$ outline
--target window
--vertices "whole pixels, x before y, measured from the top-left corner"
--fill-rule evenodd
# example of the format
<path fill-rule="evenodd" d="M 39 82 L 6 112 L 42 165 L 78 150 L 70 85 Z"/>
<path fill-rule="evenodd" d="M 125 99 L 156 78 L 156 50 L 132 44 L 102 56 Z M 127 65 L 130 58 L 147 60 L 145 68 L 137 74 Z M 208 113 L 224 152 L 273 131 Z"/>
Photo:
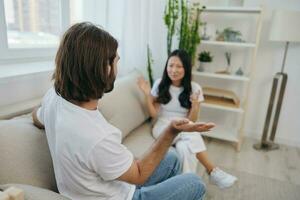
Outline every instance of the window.
<path fill-rule="evenodd" d="M 0 2 L 0 29 L 1 33 L 0 38 L 0 50 L 1 52 L 0 59 L 20 58 L 53 56 L 58 46 L 60 37 L 61 35 L 69 24 L 69 0 L 5 0 Z"/>

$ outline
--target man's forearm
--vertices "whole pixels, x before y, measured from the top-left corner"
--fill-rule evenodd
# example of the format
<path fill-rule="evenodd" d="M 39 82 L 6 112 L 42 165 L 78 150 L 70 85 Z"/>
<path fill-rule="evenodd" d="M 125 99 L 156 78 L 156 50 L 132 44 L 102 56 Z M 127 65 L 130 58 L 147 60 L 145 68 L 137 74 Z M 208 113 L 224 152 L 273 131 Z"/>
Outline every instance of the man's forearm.
<path fill-rule="evenodd" d="M 137 161 L 139 168 L 140 172 L 141 182 L 145 182 L 148 179 L 164 157 L 176 136 L 178 135 L 179 131 L 175 129 L 170 126 L 167 127 L 162 135 L 159 137 L 150 149 L 143 157 L 143 158 Z"/>
<path fill-rule="evenodd" d="M 215 125 L 212 123 L 194 123 L 187 119 L 181 118 L 183 119 L 174 119 L 152 146 L 148 152 L 144 155 L 142 159 L 136 160 L 133 161 L 129 169 L 118 178 L 118 180 L 124 181 L 132 184 L 141 185 L 147 181 L 159 164 L 164 157 L 170 146 L 172 145 L 173 141 L 180 131 L 189 132 L 198 132 L 209 131 Z"/>

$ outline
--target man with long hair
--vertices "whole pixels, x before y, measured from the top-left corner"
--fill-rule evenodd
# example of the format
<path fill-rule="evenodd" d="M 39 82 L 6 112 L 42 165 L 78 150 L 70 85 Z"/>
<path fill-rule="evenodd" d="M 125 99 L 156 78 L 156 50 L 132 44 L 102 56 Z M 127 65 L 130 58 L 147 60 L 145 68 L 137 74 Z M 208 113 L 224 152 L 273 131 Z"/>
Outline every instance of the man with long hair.
<path fill-rule="evenodd" d="M 164 199 L 196 200 L 201 199 L 205 192 L 205 187 L 199 177 L 193 174 L 178 175 L 180 171 L 180 165 L 176 154 L 168 151 L 175 137 L 182 131 L 188 132 L 197 131 L 207 131 L 214 125 L 199 123 L 194 123 L 186 119 L 173 120 L 161 136 L 152 146 L 142 159 L 136 160 L 132 154 L 121 142 L 121 131 L 106 121 L 97 106 L 101 104 L 101 99 L 104 93 L 110 92 L 113 88 L 117 72 L 117 63 L 119 59 L 117 51 L 118 43 L 108 32 L 90 23 L 85 22 L 76 24 L 69 28 L 62 39 L 55 59 L 56 67 L 53 77 L 54 81 L 54 87 L 49 89 L 43 99 L 41 107 L 35 110 L 32 115 L 34 123 L 37 127 L 45 129 L 52 159 L 58 188 L 61 194 L 75 200 L 105 199 L 110 200 L 141 199 L 145 200 Z"/>

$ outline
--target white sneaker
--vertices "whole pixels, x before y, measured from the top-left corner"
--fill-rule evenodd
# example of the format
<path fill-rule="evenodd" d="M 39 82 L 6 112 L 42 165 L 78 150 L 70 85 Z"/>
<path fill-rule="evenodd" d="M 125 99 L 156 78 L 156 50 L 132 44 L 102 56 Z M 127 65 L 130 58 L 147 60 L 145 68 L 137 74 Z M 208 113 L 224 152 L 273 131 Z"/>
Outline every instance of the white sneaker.
<path fill-rule="evenodd" d="M 211 172 L 209 176 L 209 179 L 212 184 L 216 185 L 221 189 L 223 189 L 229 187 L 233 185 L 236 180 L 237 182 L 237 177 L 231 175 L 216 167 Z"/>

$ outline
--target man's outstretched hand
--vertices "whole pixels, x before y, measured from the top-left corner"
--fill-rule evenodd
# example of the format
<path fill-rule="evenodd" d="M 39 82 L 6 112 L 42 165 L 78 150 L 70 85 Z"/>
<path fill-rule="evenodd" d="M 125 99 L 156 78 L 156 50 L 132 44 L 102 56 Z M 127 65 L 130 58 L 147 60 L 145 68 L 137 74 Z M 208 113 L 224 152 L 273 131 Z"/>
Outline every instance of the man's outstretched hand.
<path fill-rule="evenodd" d="M 181 119 L 176 119 L 172 120 L 171 124 L 170 125 L 175 131 L 182 132 L 206 132 L 211 130 L 215 125 L 214 123 L 208 122 L 210 123 L 200 122 L 193 122 L 187 119 L 183 119 L 185 118 Z"/>

